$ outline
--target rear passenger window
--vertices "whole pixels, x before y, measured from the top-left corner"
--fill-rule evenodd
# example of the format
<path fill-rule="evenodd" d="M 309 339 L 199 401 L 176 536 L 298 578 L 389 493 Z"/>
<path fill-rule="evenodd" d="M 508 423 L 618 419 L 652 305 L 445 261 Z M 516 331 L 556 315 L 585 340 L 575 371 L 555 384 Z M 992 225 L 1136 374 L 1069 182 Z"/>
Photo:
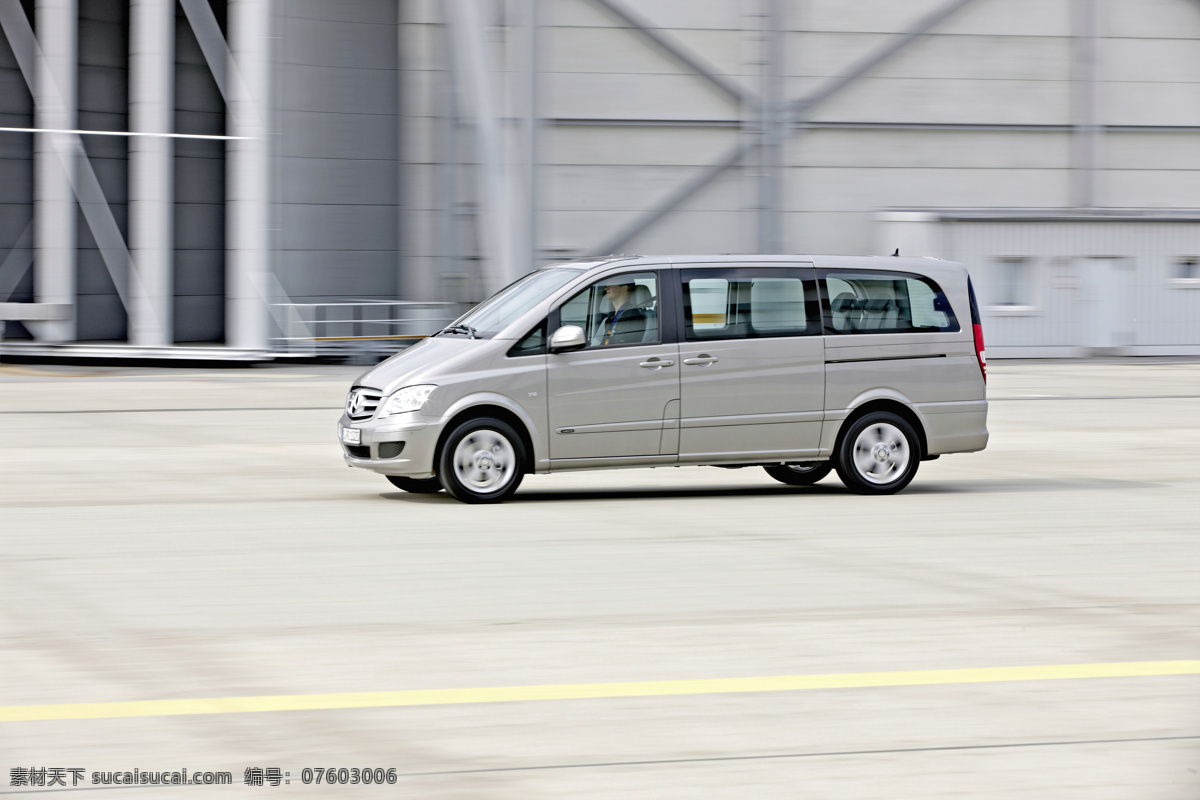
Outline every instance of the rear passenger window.
<path fill-rule="evenodd" d="M 800 270 L 739 268 L 735 269 L 688 270 L 682 272 L 685 313 L 685 333 L 687 340 L 758 338 L 819 334 L 819 318 L 814 285 Z"/>
<path fill-rule="evenodd" d="M 899 273 L 846 272 L 828 272 L 824 279 L 831 329 L 838 333 L 879 333 L 952 332 L 960 329 L 945 294 L 933 281 L 919 276 Z"/>

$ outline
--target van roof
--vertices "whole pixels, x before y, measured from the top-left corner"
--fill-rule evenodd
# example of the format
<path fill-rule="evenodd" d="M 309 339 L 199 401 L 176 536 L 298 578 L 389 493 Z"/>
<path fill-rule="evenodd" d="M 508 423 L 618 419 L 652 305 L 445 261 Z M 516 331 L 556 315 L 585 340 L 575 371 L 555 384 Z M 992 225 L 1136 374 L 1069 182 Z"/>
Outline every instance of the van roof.
<path fill-rule="evenodd" d="M 678 254 L 674 255 L 616 255 L 584 260 L 560 262 L 546 266 L 559 267 L 573 267 L 587 270 L 607 266 L 668 265 L 676 266 L 710 264 L 753 264 L 757 265 L 811 263 L 817 268 L 828 269 L 872 269 L 921 273 L 952 272 L 966 271 L 962 265 L 951 261 L 930 257 L 916 257 L 777 254 Z"/>

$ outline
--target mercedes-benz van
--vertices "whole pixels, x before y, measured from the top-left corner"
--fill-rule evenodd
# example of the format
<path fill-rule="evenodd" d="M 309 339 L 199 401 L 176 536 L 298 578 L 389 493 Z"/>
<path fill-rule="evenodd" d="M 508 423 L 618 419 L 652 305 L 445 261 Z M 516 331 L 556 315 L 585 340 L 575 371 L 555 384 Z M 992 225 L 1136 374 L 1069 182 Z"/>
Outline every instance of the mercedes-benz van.
<path fill-rule="evenodd" d="M 526 473 L 668 465 L 763 466 L 771 477 L 790 485 L 811 485 L 835 470 L 847 488 L 861 494 L 892 494 L 910 484 L 920 463 L 946 454 L 981 450 L 988 444 L 985 353 L 978 312 L 968 272 L 959 264 L 924 257 L 722 256 L 619 257 L 553 265 L 526 275 L 437 333 L 364 373 L 353 383 L 337 431 L 347 464 L 379 473 L 404 491 L 432 493 L 443 489 L 465 503 L 497 502 L 512 495 Z"/>

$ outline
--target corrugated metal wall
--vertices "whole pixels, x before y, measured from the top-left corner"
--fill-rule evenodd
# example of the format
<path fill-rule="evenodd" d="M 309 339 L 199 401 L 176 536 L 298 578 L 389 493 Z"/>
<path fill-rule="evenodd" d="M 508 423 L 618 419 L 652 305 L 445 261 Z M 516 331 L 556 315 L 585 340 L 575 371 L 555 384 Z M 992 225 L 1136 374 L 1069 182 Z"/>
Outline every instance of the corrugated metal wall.
<path fill-rule="evenodd" d="M 358 0 L 349 3 L 324 0 L 289 0 L 278 3 L 278 37 L 273 55 L 276 100 L 275 183 L 273 191 L 279 232 L 275 242 L 275 271 L 287 295 L 296 302 L 358 298 L 392 299 L 397 295 L 398 260 L 399 106 L 398 3 L 394 0 Z"/>

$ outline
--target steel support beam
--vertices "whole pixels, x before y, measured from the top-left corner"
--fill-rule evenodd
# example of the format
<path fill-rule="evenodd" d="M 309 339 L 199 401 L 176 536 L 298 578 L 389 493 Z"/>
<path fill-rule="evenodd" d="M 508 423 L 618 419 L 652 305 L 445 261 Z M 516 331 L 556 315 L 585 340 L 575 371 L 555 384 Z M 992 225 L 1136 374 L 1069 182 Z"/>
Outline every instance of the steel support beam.
<path fill-rule="evenodd" d="M 214 140 L 229 140 L 237 137 L 221 135 L 170 133 L 155 133 L 105 130 L 33 128 L 23 127 L 0 127 L 0 132 L 25 133 L 35 134 L 46 133 L 54 133 L 78 136 L 102 136 L 126 138 L 143 137 L 175 139 Z"/>
<path fill-rule="evenodd" d="M 42 133 L 35 136 L 34 170 L 35 174 L 34 201 L 35 296 L 37 303 L 76 305 L 76 275 L 77 263 L 76 216 L 73 187 L 76 178 L 78 137 L 56 133 Z M 75 0 L 38 0 L 36 8 L 41 56 L 34 71 L 35 126 L 40 128 L 71 129 L 76 127 L 77 22 L 78 12 Z M 43 341 L 66 342 L 76 339 L 76 318 L 46 321 L 34 328 L 35 335 Z"/>
<path fill-rule="evenodd" d="M 760 157 L 758 227 L 758 250 L 763 253 L 784 252 L 783 237 L 784 177 L 785 162 L 784 151 L 788 130 L 783 94 L 785 46 L 782 0 L 762 0 L 765 6 L 763 17 L 764 29 L 763 87 L 760 112 L 762 145 Z"/>
<path fill-rule="evenodd" d="M 622 118 L 596 118 L 558 117 L 542 120 L 547 124 L 555 126 L 596 127 L 668 127 L 691 128 L 720 128 L 739 129 L 745 126 L 743 119 L 722 119 L 714 120 L 680 119 Z"/>
<path fill-rule="evenodd" d="M 1076 128 L 1068 123 L 1029 124 L 1023 123 L 970 123 L 858 121 L 823 120 L 806 122 L 803 127 L 807 130 L 925 130 L 975 132 L 1073 132 Z M 743 124 L 739 121 L 712 121 L 677 119 L 606 119 L 580 118 L 553 118 L 547 122 L 556 126 L 573 127 L 619 127 L 738 128 Z M 1097 125 L 1098 130 L 1109 133 L 1200 133 L 1200 125 Z"/>
<path fill-rule="evenodd" d="M 179 0 L 215 82 L 223 98 L 229 103 L 229 83 L 227 75 L 230 65 L 229 49 L 215 16 L 207 0 Z"/>
<path fill-rule="evenodd" d="M 539 113 L 539 0 L 524 0 L 527 15 L 525 20 L 526 38 L 526 85 L 524 157 L 525 166 L 526 219 L 524 247 L 527 265 L 531 268 L 539 265 L 538 228 L 538 188 L 539 166 L 538 148 L 540 128 Z"/>
<path fill-rule="evenodd" d="M 1103 222 L 1150 222 L 1189 223 L 1200 222 L 1200 209 L 1132 208 L 1108 208 L 1076 209 L 1060 208 L 1015 209 L 1011 208 L 926 209 L 920 208 L 882 209 L 886 211 L 900 211 L 904 213 L 921 213 L 931 215 L 939 221 L 978 221 L 995 222 L 999 221 L 1074 222 L 1080 221 Z"/>
<path fill-rule="evenodd" d="M 617 0 L 591 0 L 597 5 L 605 9 L 660 50 L 740 106 L 738 112 L 744 116 L 746 109 L 752 109 L 762 117 L 765 113 L 760 98 L 712 68 L 706 61 L 644 20 Z M 607 254 L 623 248 L 633 239 L 721 175 L 726 170 L 766 143 L 771 144 L 770 134 L 765 134 L 756 141 L 737 145 L 671 194 L 657 207 L 644 214 L 593 251 L 599 254 Z M 776 198 L 780 191 L 763 184 L 760 190 Z M 778 180 L 777 172 L 764 181 Z M 739 119 L 734 125 L 741 128 L 745 120 Z M 782 58 L 782 43 L 777 47 Z M 775 200 L 770 200 L 772 206 L 779 205 Z M 764 164 L 764 169 L 769 171 L 770 167 Z"/>
<path fill-rule="evenodd" d="M 227 195 L 226 200 L 226 345 L 242 350 L 265 350 L 269 346 L 270 250 L 270 164 L 268 115 L 270 84 L 271 0 L 228 0 L 229 42 L 224 36 L 207 0 L 179 0 L 226 106 L 229 141 L 226 152 Z"/>
<path fill-rule="evenodd" d="M 605 9 L 674 60 L 705 81 L 711 86 L 734 101 L 756 107 L 759 101 L 754 95 L 714 69 L 703 59 L 680 43 L 671 39 L 659 29 L 653 27 L 645 20 L 616 0 L 592 0 L 593 3 Z"/>
<path fill-rule="evenodd" d="M 171 139 L 163 135 L 132 136 L 129 149 L 130 189 L 130 239 L 134 276 L 130 283 L 129 342 L 137 346 L 163 347 L 173 344 L 173 148 Z M 130 12 L 130 126 L 134 133 L 169 134 L 174 126 L 174 64 L 175 4 L 173 0 L 132 0 Z"/>
<path fill-rule="evenodd" d="M 267 0 L 228 0 L 230 41 L 228 51 L 226 90 L 229 133 L 240 138 L 230 141 L 227 151 L 226 345 L 243 350 L 267 350 L 269 343 L 268 306 L 270 264 L 269 202 L 270 176 L 267 117 L 270 83 L 271 1 Z"/>
<path fill-rule="evenodd" d="M 853 64 L 846 73 L 829 80 L 807 95 L 789 103 L 793 126 L 802 124 L 814 108 L 834 97 L 860 78 L 877 68 L 904 50 L 918 38 L 976 0 L 950 0 L 946 4 L 918 20 L 911 26 L 902 32 L 890 37 L 888 41 Z"/>
<path fill-rule="evenodd" d="M 396 201 L 393 209 L 397 239 L 395 255 L 396 300 L 407 300 L 415 286 L 410 286 L 409 274 L 432 273 L 431 269 L 422 269 L 407 257 L 406 247 L 409 210 L 405 190 L 409 168 L 403 157 L 408 135 L 404 113 L 407 91 L 404 79 L 408 48 L 405 39 L 408 26 L 404 25 L 404 8 L 397 1 L 397 23 L 395 27 L 396 45 L 396 122 L 395 144 L 397 156 L 394 164 L 396 187 Z M 436 296 L 431 292 L 427 293 L 423 291 L 418 296 L 431 297 Z"/>
<path fill-rule="evenodd" d="M 73 307 L 69 304 L 24 303 L 0 302 L 0 339 L 2 339 L 4 321 L 36 321 L 36 322 L 69 320 L 73 315 Z"/>
<path fill-rule="evenodd" d="M 654 209 L 644 214 L 588 254 L 598 256 L 618 253 L 635 238 L 692 196 L 717 178 L 728 169 L 739 163 L 758 148 L 760 142 L 750 141 L 735 146 L 669 195 Z"/>
<path fill-rule="evenodd" d="M 975 0 L 950 0 L 945 5 L 927 15 L 852 66 L 847 73 L 830 80 L 808 95 L 788 103 L 786 112 L 789 126 L 802 126 L 811 110 L 835 96 L 861 77 L 891 59 L 918 38 Z M 661 205 L 647 212 L 595 251 L 602 254 L 620 249 L 635 237 L 652 225 L 758 147 L 758 142 L 736 147 L 669 196 Z M 609 5 L 613 0 L 592 0 Z"/>
<path fill-rule="evenodd" d="M 441 202 L 437 237 L 440 260 L 439 275 L 448 276 L 459 271 L 459 236 L 460 146 L 460 117 L 459 98 L 454 53 L 454 38 L 451 34 L 450 25 L 447 20 L 441 27 L 444 38 L 443 56 L 445 60 L 441 74 L 440 96 L 442 101 L 441 132 L 442 157 L 440 174 Z M 413 294 L 413 298 L 440 296 L 446 300 L 444 287 L 431 287 L 423 271 L 414 278 L 418 292 Z M 421 294 L 426 288 L 428 293 Z"/>
<path fill-rule="evenodd" d="M 457 85 L 467 108 L 472 109 L 482 216 L 480 228 L 481 250 L 485 257 L 485 294 L 489 295 L 514 280 L 527 269 L 519 269 L 516 262 L 514 228 L 512 222 L 512 198 L 506 174 L 502 133 L 496 109 L 496 88 L 492 81 L 493 72 L 488 63 L 489 49 L 477 0 L 450 0 L 445 5 L 451 34 Z"/>
<path fill-rule="evenodd" d="M 1098 5 L 1095 0 L 1071 0 L 1072 47 L 1071 120 L 1073 132 L 1071 152 L 1070 206 L 1086 208 L 1098 205 L 1097 174 L 1101 134 L 1099 123 L 1099 86 Z"/>
<path fill-rule="evenodd" d="M 41 49 L 18 0 L 0 0 L 0 21 L 24 77 L 34 96 L 39 123 L 34 129 L 40 150 L 35 150 L 35 290 L 39 301 L 54 305 L 75 304 L 76 250 L 74 195 L 124 307 L 129 308 L 128 293 L 131 259 L 125 242 L 80 139 L 80 132 L 74 128 L 75 42 L 71 32 L 68 76 L 69 93 L 58 82 L 55 69 Z M 69 322 L 34 328 L 35 335 L 48 341 L 69 341 L 76 336 L 74 317 Z M 73 0 L 68 11 L 54 6 L 49 13 L 60 18 L 57 27 L 75 29 L 76 12 Z M 68 119 L 68 125 L 40 124 L 43 119 Z M 61 38 L 65 31 L 45 34 L 52 39 Z M 65 44 L 56 40 L 51 47 L 59 51 Z M 65 198 L 60 196 L 63 184 L 68 190 Z M 65 60 L 60 52 L 56 60 Z"/>

